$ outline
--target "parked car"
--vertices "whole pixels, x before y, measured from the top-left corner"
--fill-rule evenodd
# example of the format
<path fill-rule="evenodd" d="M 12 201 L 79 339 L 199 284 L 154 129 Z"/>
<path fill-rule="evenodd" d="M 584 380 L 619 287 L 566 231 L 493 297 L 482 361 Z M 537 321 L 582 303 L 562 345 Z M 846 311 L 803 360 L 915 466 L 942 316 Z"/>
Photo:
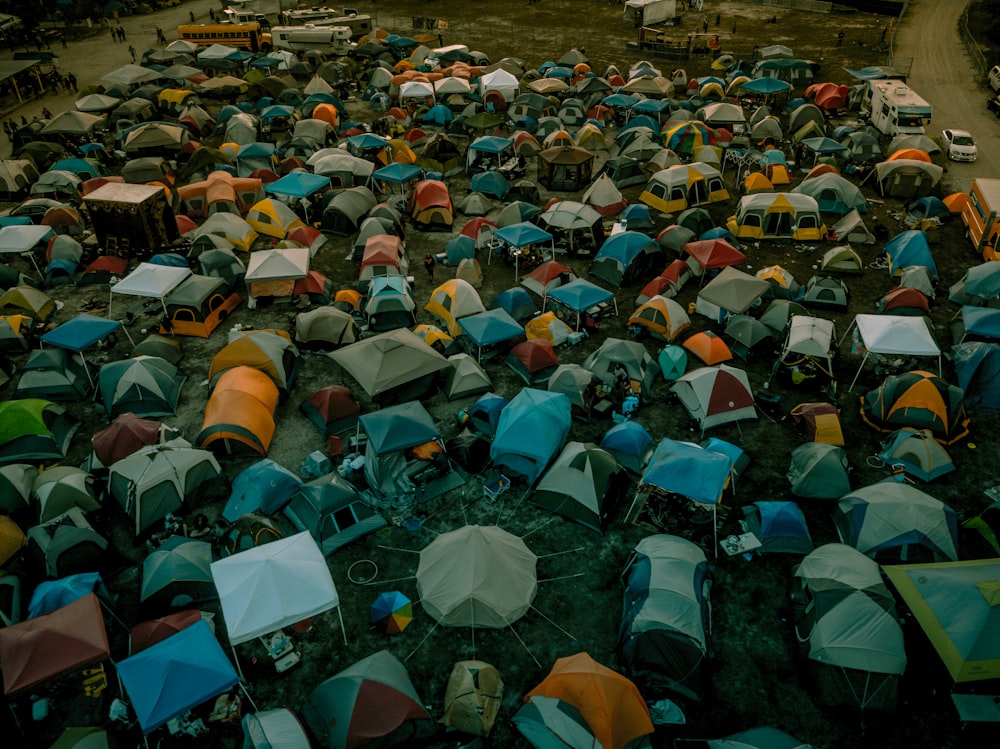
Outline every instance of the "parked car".
<path fill-rule="evenodd" d="M 1000 119 L 1000 94 L 991 98 L 987 101 L 987 105 L 988 109 L 994 113 Z"/>
<path fill-rule="evenodd" d="M 955 161 L 975 161 L 977 157 L 977 147 L 971 134 L 967 131 L 955 129 L 947 129 L 942 132 L 942 144 L 946 153 L 948 158 Z"/>

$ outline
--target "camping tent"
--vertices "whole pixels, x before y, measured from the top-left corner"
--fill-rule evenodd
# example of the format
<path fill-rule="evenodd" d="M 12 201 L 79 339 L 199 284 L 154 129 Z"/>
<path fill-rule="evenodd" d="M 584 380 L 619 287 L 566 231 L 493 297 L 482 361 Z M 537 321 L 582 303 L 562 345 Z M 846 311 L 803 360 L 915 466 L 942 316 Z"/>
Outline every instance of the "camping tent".
<path fill-rule="evenodd" d="M 793 449 L 787 477 L 791 485 L 791 493 L 799 497 L 817 499 L 838 499 L 851 491 L 848 473 L 849 467 L 846 453 L 842 447 L 821 442 L 806 442 Z"/>
<path fill-rule="evenodd" d="M 930 430 L 943 444 L 953 444 L 968 435 L 969 419 L 966 415 L 963 390 L 928 372 L 916 370 L 897 375 L 889 375 L 879 387 L 868 392 L 862 399 L 861 415 L 866 424 L 882 432 L 890 432 L 902 427 L 911 427 Z"/>
<path fill-rule="evenodd" d="M 619 468 L 616 460 L 611 454 L 593 444 L 571 441 L 565 445 L 562 452 L 542 477 L 530 498 L 532 503 L 564 516 L 600 533 L 609 510 L 606 505 L 615 487 L 615 479 Z"/>
<path fill-rule="evenodd" d="M 563 445 L 571 426 L 571 412 L 569 400 L 565 395 L 524 387 L 501 412 L 495 435 L 490 450 L 491 457 L 498 466 L 525 477 L 529 485 L 533 484 Z"/>
<path fill-rule="evenodd" d="M 705 661 L 708 656 L 711 631 L 709 593 L 712 581 L 705 553 L 695 544 L 678 536 L 655 535 L 644 538 L 636 545 L 623 576 L 625 592 L 618 650 L 624 671 L 648 694 L 672 693 L 699 700 L 706 685 Z"/>
<path fill-rule="evenodd" d="M 329 568 L 321 551 L 309 533 L 303 532 L 240 552 L 212 563 L 211 570 L 219 596 L 231 646 L 235 646 L 337 607 L 339 599 Z"/>
<path fill-rule="evenodd" d="M 713 427 L 745 419 L 756 420 L 757 416 L 752 391 L 745 371 L 723 364 L 716 367 L 703 367 L 686 373 L 679 377 L 671 387 L 692 419 L 697 421 L 702 432 Z"/>
<path fill-rule="evenodd" d="M 298 531 L 308 531 L 319 546 L 324 556 L 329 556 L 347 544 L 388 525 L 385 518 L 370 507 L 350 483 L 334 472 L 308 482 L 300 486 L 285 508 L 283 514 Z"/>
<path fill-rule="evenodd" d="M 410 331 L 401 329 L 386 332 L 346 346 L 329 354 L 330 358 L 342 366 L 359 384 L 370 397 L 387 396 L 392 391 L 400 392 L 406 386 L 417 387 L 428 382 L 435 373 L 449 366 L 447 359 Z"/>

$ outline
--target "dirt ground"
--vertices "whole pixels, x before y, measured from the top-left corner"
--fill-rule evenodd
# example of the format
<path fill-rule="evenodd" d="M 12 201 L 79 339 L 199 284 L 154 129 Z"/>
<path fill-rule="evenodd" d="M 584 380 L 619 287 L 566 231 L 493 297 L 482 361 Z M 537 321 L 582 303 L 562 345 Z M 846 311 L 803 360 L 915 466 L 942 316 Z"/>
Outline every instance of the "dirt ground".
<path fill-rule="evenodd" d="M 381 647 L 404 659 L 418 691 L 433 716 L 440 717 L 446 680 L 453 661 L 475 657 L 498 666 L 506 685 L 503 707 L 489 743 L 496 747 L 527 747 L 509 721 L 523 697 L 546 673 L 556 658 L 583 651 L 612 666 L 621 610 L 621 573 L 633 546 L 652 531 L 623 522 L 628 501 L 618 508 L 603 536 L 532 507 L 519 484 L 495 504 L 483 501 L 481 477 L 473 477 L 466 486 L 421 509 L 426 516 L 419 531 L 393 526 L 337 552 L 329 561 L 340 595 L 348 644 L 344 646 L 335 613 L 317 617 L 311 631 L 294 636 L 304 662 L 285 675 L 247 673 L 257 708 L 300 707 L 313 686 Z M 668 746 L 672 738 L 717 737 L 758 725 L 776 725 L 816 747 L 967 747 L 992 743 L 975 727 L 961 730 L 947 694 L 951 684 L 911 618 L 904 615 L 910 667 L 902 682 L 899 714 L 862 716 L 856 710 L 818 706 L 806 683 L 785 598 L 793 558 L 716 558 L 710 544 L 704 549 L 713 563 L 711 687 L 700 704 L 684 704 L 687 726 L 659 728 L 653 745 Z M 416 601 L 416 553 L 438 535 L 467 523 L 496 524 L 520 536 L 539 557 L 540 588 L 532 611 L 509 631 L 438 628 L 418 605 L 414 622 L 400 635 L 388 637 L 369 628 L 368 608 L 379 592 L 398 589 Z M 586 48 L 596 70 L 611 62 L 624 69 L 640 57 L 624 46 L 634 32 L 620 22 L 621 6 L 563 0 L 507 6 L 406 0 L 385 6 L 362 3 L 361 12 L 377 11 L 381 25 L 403 34 L 402 20 L 428 15 L 449 20 L 446 43 L 464 41 L 495 59 L 511 53 L 537 65 L 575 46 Z M 819 80 L 848 81 L 840 66 L 860 67 L 885 61 L 879 46 L 886 19 L 866 14 L 813 15 L 753 3 L 711 3 L 706 19 L 711 29 L 718 11 L 723 48 L 746 57 L 754 45 L 787 44 L 800 56 L 823 62 Z M 799 402 L 822 399 L 821 393 L 775 386 L 781 406 L 755 421 L 710 432 L 743 447 L 753 461 L 719 514 L 719 537 L 737 532 L 741 505 L 752 501 L 790 499 L 786 474 L 791 450 L 802 441 L 787 414 Z M 277 432 L 268 456 L 294 471 L 324 440 L 300 414 L 297 406 L 318 387 L 349 384 L 368 409 L 373 408 L 350 377 L 324 355 L 306 355 L 298 382 L 277 410 Z M 949 448 L 958 470 L 924 489 L 967 517 L 990 503 L 982 491 L 996 484 L 996 419 L 976 415 L 970 438 Z M 887 477 L 888 469 L 871 468 L 866 460 L 879 450 L 879 436 L 860 421 L 857 398 L 881 381 L 869 366 L 851 393 L 847 386 L 859 362 L 844 342 L 838 367 L 840 405 L 855 488 Z M 957 220 L 942 226 L 934 252 L 941 278 L 930 318 L 941 344 L 948 346 L 955 307 L 947 302 L 947 288 L 977 261 Z M 191 439 L 199 432 L 208 392 L 206 377 L 212 354 L 224 344 L 224 329 L 208 340 L 185 339 L 182 367 L 189 377 L 177 417 L 165 420 Z M 637 417 L 654 437 L 695 440 L 699 435 L 661 380 Z M 823 249 L 766 242 L 746 247 L 748 272 L 779 263 L 803 283 L 814 274 Z M 816 312 L 835 321 L 840 337 L 858 312 L 873 312 L 875 301 L 892 286 L 887 270 L 872 270 L 849 280 L 850 310 Z M 616 291 L 620 314 L 580 344 L 558 350 L 561 363 L 581 363 L 607 336 L 622 337 L 641 282 Z M 50 722 L 29 727 L 32 742 L 44 747 L 56 727 L 105 718 L 107 703 L 80 706 L 78 700 L 60 705 Z M 346 258 L 350 240 L 336 239 L 312 264 L 342 287 L 353 285 L 358 267 Z M 103 314 L 107 290 L 61 287 L 50 292 L 63 304 L 57 323 L 85 308 Z M 102 408 L 85 401 L 68 405 L 85 423 L 66 462 L 77 465 L 86 455 L 89 435 L 107 423 Z M 243 306 L 231 320 L 244 326 L 288 328 L 297 310 L 276 304 L 252 311 Z M 111 583 L 119 598 L 119 617 L 131 624 L 139 582 L 135 566 L 128 566 Z M 484 303 L 518 282 L 511 267 L 482 258 L 486 279 L 480 293 Z M 815 545 L 836 541 L 828 504 L 802 501 Z M 449 402 L 439 392 L 424 401 L 447 438 L 457 430 L 456 415 L 471 399 Z M 136 564 L 144 550 L 130 538 L 117 507 L 107 507 L 98 518 Z M 407 250 L 416 265 L 426 252 L 441 252 L 451 234 L 426 234 L 407 228 Z M 876 217 L 894 233 L 903 229 L 900 204 L 881 199 L 869 190 L 869 223 Z M 239 731 L 230 725 L 198 740 L 164 738 L 163 746 L 239 746 Z M 523 384 L 499 359 L 486 364 L 495 392 L 512 397 Z M 598 442 L 611 421 L 574 422 L 570 439 Z M 377 564 L 378 576 L 365 586 L 350 582 L 350 567 L 363 559 Z M 760 390 L 769 376 L 770 357 L 746 365 L 753 388 Z M 962 534 L 961 558 L 976 558 L 987 553 L 979 538 Z M 137 341 L 160 316 L 142 316 L 129 328 Z M 414 298 L 422 305 L 433 287 L 418 271 Z M 732 213 L 732 201 L 707 209 L 719 225 Z M 454 203 L 469 190 L 466 177 L 449 182 Z M 228 459 L 223 466 L 230 479 L 253 461 Z M 705 526 L 676 529 L 698 543 L 707 540 Z M 124 656 L 124 629 L 111 624 L 117 658 Z M 678 35 L 701 28 L 702 18 L 685 15 Z M 697 283 L 690 283 L 676 299 L 685 307 L 696 298 Z M 878 246 L 856 247 L 867 265 L 880 255 Z M 127 20 L 136 29 L 153 29 L 155 15 Z M 562 257 L 583 278 L 590 260 Z M 693 316 L 692 329 L 721 331 L 704 317 Z M 690 75 L 708 75 L 708 59 L 686 66 Z M 97 360 L 113 360 L 129 353 L 123 342 Z M 263 654 L 258 646 L 240 646 L 241 662 Z M 351 115 L 372 119 L 365 104 L 350 101 Z M 579 197 L 543 191 L 541 199 Z M 657 229 L 672 223 L 668 216 L 656 216 Z M 647 338 L 645 345 L 654 357 L 660 346 Z M 836 47 L 837 31 L 845 30 L 844 47 Z M 641 187 L 624 191 L 634 203 Z M 450 269 L 437 268 L 437 283 Z M 422 311 L 418 322 L 434 321 Z M 10 398 L 13 383 L 0 392 Z M 467 217 L 457 216 L 456 232 Z"/>

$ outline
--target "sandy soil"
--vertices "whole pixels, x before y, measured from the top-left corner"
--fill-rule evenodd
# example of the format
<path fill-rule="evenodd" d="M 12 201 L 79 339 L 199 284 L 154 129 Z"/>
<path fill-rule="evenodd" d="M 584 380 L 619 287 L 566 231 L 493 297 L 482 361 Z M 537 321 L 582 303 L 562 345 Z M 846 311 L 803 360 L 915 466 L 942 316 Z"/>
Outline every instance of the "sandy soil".
<path fill-rule="evenodd" d="M 336 615 L 318 617 L 312 630 L 295 638 L 304 656 L 303 665 L 284 676 L 254 675 L 252 696 L 260 709 L 286 705 L 297 709 L 315 685 L 368 653 L 386 647 L 405 661 L 420 694 L 434 716 L 440 715 L 445 683 L 453 660 L 476 657 L 500 667 L 507 689 L 491 746 L 526 747 L 509 722 L 524 693 L 540 681 L 556 658 L 585 650 L 602 663 L 613 664 L 621 602 L 620 574 L 633 545 L 651 531 L 623 523 L 624 506 L 602 537 L 532 507 L 518 485 L 497 505 L 482 501 L 481 479 L 473 478 L 467 486 L 429 507 L 421 531 L 394 527 L 338 552 L 329 562 L 341 595 L 348 645 L 343 645 Z M 817 747 L 958 747 L 986 745 L 975 728 L 961 732 L 947 694 L 950 685 L 916 627 L 907 619 L 911 670 L 903 680 L 899 716 L 879 716 L 817 706 L 806 683 L 786 607 L 786 588 L 794 558 L 714 559 L 712 686 L 701 704 L 685 705 L 688 726 L 658 731 L 655 746 L 667 746 L 673 737 L 716 737 L 756 725 L 775 724 Z M 438 534 L 466 523 L 497 524 L 522 536 L 540 558 L 537 609 L 515 625 L 515 632 L 437 628 L 419 607 L 413 625 L 391 639 L 369 629 L 367 608 L 379 592 L 398 588 L 416 600 L 415 553 Z M 620 24 L 620 6 L 548 0 L 539 5 L 489 6 L 490 24 L 482 21 L 483 5 L 408 0 L 390 6 L 362 3 L 362 11 L 378 11 L 381 24 L 405 34 L 408 28 L 386 22 L 430 14 L 451 20 L 447 43 L 468 31 L 471 45 L 496 58 L 512 52 L 536 65 L 576 45 L 586 47 L 598 69 L 612 61 L 624 68 L 638 57 L 624 47 L 633 32 Z M 823 64 L 821 77 L 846 82 L 841 65 L 859 66 L 885 61 L 877 49 L 885 19 L 865 14 L 821 16 L 738 2 L 718 3 L 725 47 L 746 56 L 754 44 L 782 43 Z M 788 455 L 801 440 L 786 414 L 796 403 L 820 398 L 820 393 L 775 387 L 781 409 L 740 427 L 719 429 L 715 435 L 744 446 L 753 463 L 720 514 L 720 536 L 736 531 L 740 505 L 759 499 L 787 499 Z M 269 456 L 293 470 L 323 444 L 319 433 L 298 414 L 298 404 L 317 388 L 334 383 L 356 384 L 325 356 L 308 355 L 298 384 L 277 410 L 278 429 Z M 927 490 L 968 516 L 989 503 L 982 490 L 994 484 L 996 419 L 976 417 L 972 441 L 950 448 L 959 470 Z M 865 462 L 878 448 L 879 436 L 863 425 L 857 414 L 857 397 L 880 381 L 869 369 L 851 394 L 846 386 L 858 363 L 844 343 L 839 371 L 841 407 L 856 487 L 888 476 Z M 224 330 L 207 340 L 184 340 L 187 387 L 176 419 L 167 419 L 191 439 L 199 431 L 208 389 L 205 381 L 211 356 L 223 344 Z M 976 260 L 956 222 L 943 226 L 935 252 L 941 279 L 931 318 L 942 344 L 950 343 L 949 322 L 956 309 L 946 301 L 946 289 Z M 84 82 L 128 61 L 127 45 L 113 45 L 106 36 L 70 45 L 61 64 Z M 638 417 L 656 438 L 696 439 L 689 420 L 661 383 Z M 749 271 L 778 262 L 803 282 L 815 273 L 819 250 L 775 243 L 747 247 Z M 857 312 L 868 312 L 892 284 L 885 270 L 873 270 L 851 280 L 851 309 L 817 314 L 834 319 L 842 335 Z M 192 11 L 206 17 L 209 2 L 195 2 L 154 15 L 124 19 L 130 43 L 140 50 L 154 39 L 156 25 L 169 29 Z M 621 337 L 640 284 L 617 291 L 621 317 L 602 326 L 601 334 L 558 353 L 562 362 L 582 362 L 605 335 Z M 313 264 L 342 287 L 352 285 L 358 269 L 345 258 L 349 241 L 338 238 Z M 290 306 L 273 306 L 251 311 L 243 307 L 232 320 L 246 326 L 287 328 L 296 313 Z M 107 707 L 64 702 L 41 731 L 47 737 L 55 726 L 103 719 Z M 59 288 L 51 294 L 65 304 L 57 322 L 89 304 L 100 311 L 107 291 Z M 86 452 L 86 436 L 106 423 L 103 411 L 89 402 L 69 405 L 86 422 L 67 462 L 78 463 Z M 803 502 L 816 545 L 836 540 L 827 505 Z M 123 620 L 132 621 L 138 580 L 132 567 L 113 580 Z M 124 529 L 121 514 L 111 506 L 99 519 L 135 563 L 143 553 Z M 448 436 L 456 430 L 455 415 L 468 401 L 448 402 L 438 393 L 424 402 Z M 512 268 L 492 262 L 481 295 L 484 301 L 517 282 Z M 449 236 L 408 230 L 409 256 L 441 251 Z M 496 392 L 512 397 L 522 384 L 499 360 L 486 365 Z M 868 214 L 901 231 L 899 203 L 875 199 Z M 369 586 L 351 583 L 347 570 L 362 558 L 376 562 L 380 574 Z M 200 742 L 168 740 L 162 745 L 238 745 L 238 730 L 226 726 Z M 597 442 L 611 421 L 573 424 L 572 439 Z M 63 94 L 24 108 L 29 117 L 46 105 L 54 112 L 71 105 L 72 96 Z M 769 358 L 748 364 L 752 386 L 761 389 L 771 366 Z M 986 554 L 975 537 L 962 536 L 964 558 Z M 136 339 L 160 317 L 147 314 L 131 327 Z M 732 210 L 733 202 L 710 207 L 713 219 L 721 224 Z M 418 274 L 415 297 L 421 305 L 433 287 Z M 469 189 L 466 177 L 449 184 L 455 202 Z M 684 307 L 695 299 L 696 288 L 690 284 L 677 299 Z M 706 528 L 684 527 L 679 532 L 703 542 Z M 117 657 L 124 653 L 124 631 L 113 627 Z M 700 29 L 702 19 L 687 17 L 679 32 Z M 225 461 L 230 478 L 251 461 Z M 867 264 L 879 255 L 876 246 L 858 248 Z M 244 663 L 261 651 L 249 644 L 239 649 Z M 694 330 L 719 330 L 704 318 L 695 317 Z M 567 260 L 580 276 L 586 276 L 587 260 Z M 111 361 L 128 353 L 122 345 L 101 355 Z M 705 60 L 689 67 L 692 76 L 709 73 Z M 360 102 L 351 102 L 352 115 L 372 116 Z M 837 29 L 845 29 L 845 47 L 835 47 Z M 542 201 L 573 195 L 542 191 Z M 625 196 L 635 202 L 640 188 L 629 188 Z M 660 345 L 647 339 L 647 349 L 655 355 Z M 920 0 L 913 9 L 921 15 L 928 0 Z M 670 224 L 668 216 L 658 216 L 658 228 Z M 763 23 L 776 14 L 778 24 Z"/>

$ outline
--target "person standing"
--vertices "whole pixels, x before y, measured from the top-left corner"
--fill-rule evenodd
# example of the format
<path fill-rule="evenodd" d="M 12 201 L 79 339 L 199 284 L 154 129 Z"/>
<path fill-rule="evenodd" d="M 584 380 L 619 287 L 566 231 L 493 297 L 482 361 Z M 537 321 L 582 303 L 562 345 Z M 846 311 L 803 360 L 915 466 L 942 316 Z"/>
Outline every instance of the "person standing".
<path fill-rule="evenodd" d="M 838 47 L 842 47 L 845 34 L 843 30 L 840 30 L 837 36 L 837 40 L 836 45 Z"/>
<path fill-rule="evenodd" d="M 435 259 L 432 255 L 428 253 L 424 259 L 424 267 L 427 272 L 429 280 L 434 280 L 434 270 L 436 263 Z"/>
<path fill-rule="evenodd" d="M 132 63 L 136 63 L 136 51 L 134 47 L 135 46 L 129 45 L 128 50 L 129 53 L 131 57 Z"/>

